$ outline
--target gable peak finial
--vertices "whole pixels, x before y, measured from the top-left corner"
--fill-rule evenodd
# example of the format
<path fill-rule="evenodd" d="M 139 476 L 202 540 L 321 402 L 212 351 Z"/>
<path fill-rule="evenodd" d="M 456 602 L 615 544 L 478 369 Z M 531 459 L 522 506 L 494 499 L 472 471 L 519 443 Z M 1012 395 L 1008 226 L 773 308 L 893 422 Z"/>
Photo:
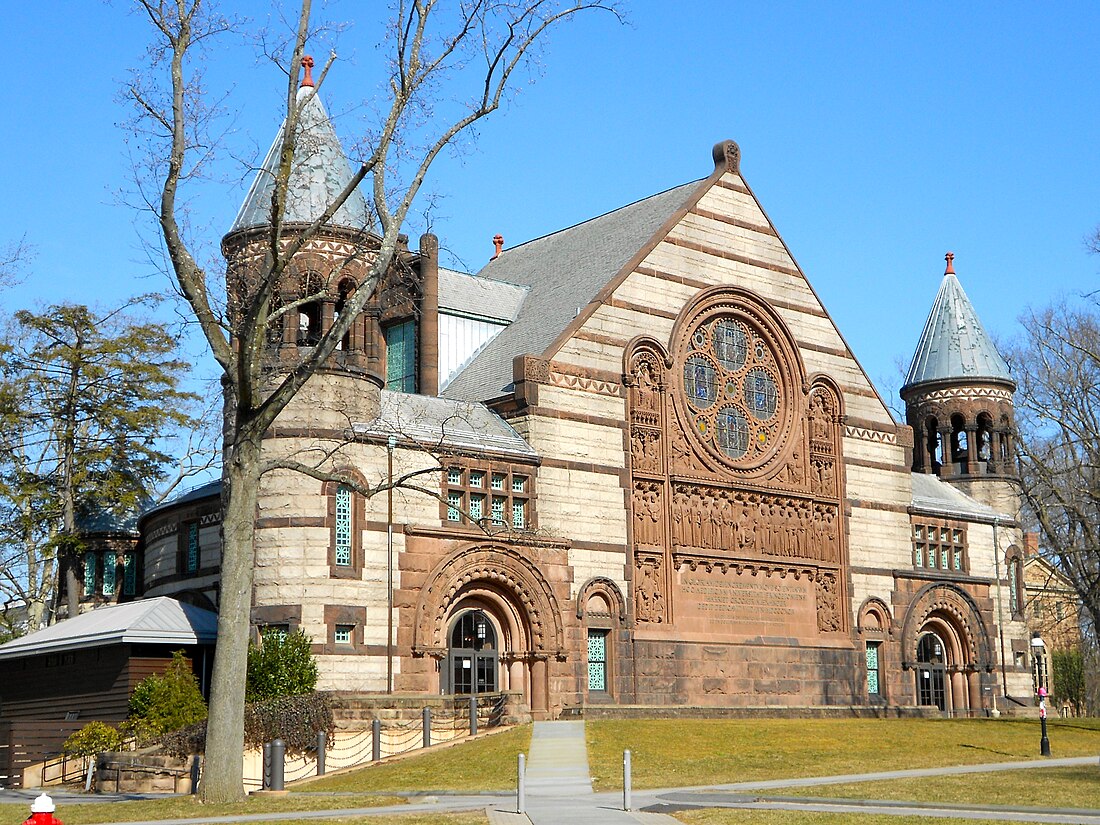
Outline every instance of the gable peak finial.
<path fill-rule="evenodd" d="M 494 254 L 490 260 L 495 260 L 502 252 L 504 244 L 504 237 L 499 233 L 493 236 L 493 242 L 495 250 Z"/>
<path fill-rule="evenodd" d="M 304 70 L 304 75 L 300 84 L 301 88 L 312 87 L 316 87 L 312 75 L 312 69 L 315 64 L 314 59 L 309 55 L 304 55 L 301 61 L 301 64 Z"/>
<path fill-rule="evenodd" d="M 945 254 L 946 266 L 945 275 L 950 274 L 955 274 L 953 266 L 953 261 L 955 256 L 954 253 L 949 251 Z"/>

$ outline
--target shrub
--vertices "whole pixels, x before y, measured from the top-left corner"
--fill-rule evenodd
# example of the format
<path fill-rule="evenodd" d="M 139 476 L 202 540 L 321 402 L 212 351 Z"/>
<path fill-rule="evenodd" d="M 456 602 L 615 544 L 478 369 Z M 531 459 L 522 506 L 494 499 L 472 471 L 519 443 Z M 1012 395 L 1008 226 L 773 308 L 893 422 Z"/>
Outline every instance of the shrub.
<path fill-rule="evenodd" d="M 317 732 L 326 731 L 331 744 L 335 726 L 330 693 L 317 692 L 305 695 L 278 698 L 245 705 L 245 747 L 259 747 L 277 737 L 285 741 L 288 753 L 299 754 L 312 750 L 316 746 Z M 204 721 L 161 737 L 160 742 L 168 753 L 181 758 L 193 753 L 205 751 L 206 722 Z"/>
<path fill-rule="evenodd" d="M 101 721 L 92 721 L 68 737 L 62 747 L 62 753 L 73 756 L 94 756 L 105 751 L 117 751 L 122 747 L 123 735 L 115 728 Z"/>
<path fill-rule="evenodd" d="M 1084 713 L 1087 693 L 1084 659 L 1081 650 L 1056 650 L 1050 655 L 1053 673 L 1053 699 L 1057 704 L 1070 703 L 1076 716 Z"/>
<path fill-rule="evenodd" d="M 129 701 L 130 718 L 128 726 L 141 738 L 148 736 L 156 736 L 188 726 L 206 718 L 207 710 L 197 680 L 182 650 L 176 651 L 168 668 L 163 674 L 150 676 L 137 685 Z"/>
<path fill-rule="evenodd" d="M 317 666 L 311 651 L 310 640 L 299 630 L 292 634 L 271 632 L 262 635 L 259 644 L 250 643 L 247 661 L 246 701 L 255 702 L 279 697 L 305 695 L 315 690 L 318 676 Z"/>

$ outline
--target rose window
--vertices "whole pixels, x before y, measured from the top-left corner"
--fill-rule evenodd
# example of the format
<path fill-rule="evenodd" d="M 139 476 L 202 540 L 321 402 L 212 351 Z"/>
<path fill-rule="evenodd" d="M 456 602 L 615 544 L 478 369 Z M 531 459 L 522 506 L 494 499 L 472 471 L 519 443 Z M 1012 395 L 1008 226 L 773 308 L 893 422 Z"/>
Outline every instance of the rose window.
<path fill-rule="evenodd" d="M 709 319 L 694 329 L 688 339 L 683 375 L 684 396 L 697 436 L 711 449 L 727 460 L 752 462 L 771 451 L 780 435 L 783 394 L 780 372 L 773 349 L 757 330 L 738 319 L 722 317 Z"/>

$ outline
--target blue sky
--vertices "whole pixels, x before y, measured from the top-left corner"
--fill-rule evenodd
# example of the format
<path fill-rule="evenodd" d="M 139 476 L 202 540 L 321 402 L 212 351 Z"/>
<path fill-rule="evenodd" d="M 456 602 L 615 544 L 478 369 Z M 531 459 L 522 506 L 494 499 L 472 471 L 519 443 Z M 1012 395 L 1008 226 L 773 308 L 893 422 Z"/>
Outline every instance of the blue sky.
<path fill-rule="evenodd" d="M 494 233 L 513 246 L 711 172 L 712 143 L 732 137 L 742 148 L 742 172 L 872 379 L 886 392 L 898 385 L 896 360 L 908 362 L 943 272 L 945 250 L 955 251 L 955 269 L 990 333 L 1011 339 L 1023 309 L 1096 288 L 1100 258 L 1087 255 L 1082 239 L 1100 220 L 1100 122 L 1094 89 L 1100 73 L 1100 5 L 1082 2 L 1057 4 L 714 3 L 685 1 L 627 3 L 628 25 L 597 14 L 559 30 L 513 100 L 478 131 L 476 142 L 436 165 L 426 187 L 437 196 L 430 222 L 456 267 L 476 270 L 491 254 Z M 6 8 L 9 79 L 0 89 L 4 166 L 0 176 L 0 244 L 25 236 L 38 250 L 23 284 L 0 295 L 6 309 L 61 299 L 106 303 L 165 286 L 140 244 L 139 229 L 149 235 L 149 217 L 119 203 L 133 148 L 117 125 L 129 116 L 118 95 L 128 67 L 139 64 L 147 33 L 125 1 L 42 0 Z M 284 80 L 244 36 L 225 38 L 209 56 L 211 84 L 231 87 L 228 143 L 238 156 L 258 161 L 278 127 Z M 332 0 L 324 14 L 350 23 L 337 42 L 340 58 L 322 94 L 343 139 L 353 142 L 378 82 L 379 5 Z M 235 214 L 247 183 L 228 165 L 229 184 L 208 189 L 195 207 L 212 251 Z M 267 2 L 235 4 L 259 22 L 271 13 Z M 426 224 L 419 218 L 409 229 L 414 239 Z"/>

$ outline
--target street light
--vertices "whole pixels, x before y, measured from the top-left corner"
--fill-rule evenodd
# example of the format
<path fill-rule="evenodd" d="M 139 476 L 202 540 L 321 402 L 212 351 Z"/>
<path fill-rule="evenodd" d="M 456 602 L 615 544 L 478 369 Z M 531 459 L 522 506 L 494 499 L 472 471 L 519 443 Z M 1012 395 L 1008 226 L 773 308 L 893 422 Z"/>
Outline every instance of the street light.
<path fill-rule="evenodd" d="M 1039 709 L 1041 725 L 1041 731 L 1040 752 L 1042 756 L 1050 756 L 1051 752 L 1047 732 L 1046 709 L 1046 698 L 1048 694 L 1046 683 L 1045 658 L 1046 649 L 1045 644 L 1037 632 L 1032 636 L 1031 645 L 1035 668 L 1035 679 L 1036 691 L 1039 701 Z"/>

